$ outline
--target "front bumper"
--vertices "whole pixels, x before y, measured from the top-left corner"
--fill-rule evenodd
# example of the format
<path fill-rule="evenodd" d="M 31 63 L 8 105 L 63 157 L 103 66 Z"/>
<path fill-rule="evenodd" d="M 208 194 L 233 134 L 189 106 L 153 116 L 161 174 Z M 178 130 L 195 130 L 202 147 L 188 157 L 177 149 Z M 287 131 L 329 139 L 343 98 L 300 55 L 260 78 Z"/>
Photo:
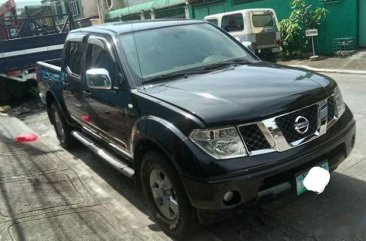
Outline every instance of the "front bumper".
<path fill-rule="evenodd" d="M 330 171 L 334 171 L 338 166 L 350 153 L 353 147 L 355 140 L 355 123 L 351 112 L 348 110 L 340 120 L 330 128 L 328 133 L 306 145 L 286 152 L 282 159 L 277 158 L 283 153 L 272 153 L 263 155 L 267 160 L 272 156 L 276 163 L 274 163 L 257 168 L 251 170 L 247 169 L 241 172 L 231 172 L 217 178 L 210 178 L 207 180 L 197 180 L 190 178 L 182 177 L 185 188 L 192 205 L 197 209 L 203 211 L 211 211 L 230 210 L 249 203 L 254 203 L 262 200 L 275 198 L 291 192 L 296 193 L 295 175 L 328 160 Z M 233 191 L 236 196 L 234 202 L 224 202 L 224 195 L 229 191 Z M 258 156 L 258 163 L 264 157 Z"/>

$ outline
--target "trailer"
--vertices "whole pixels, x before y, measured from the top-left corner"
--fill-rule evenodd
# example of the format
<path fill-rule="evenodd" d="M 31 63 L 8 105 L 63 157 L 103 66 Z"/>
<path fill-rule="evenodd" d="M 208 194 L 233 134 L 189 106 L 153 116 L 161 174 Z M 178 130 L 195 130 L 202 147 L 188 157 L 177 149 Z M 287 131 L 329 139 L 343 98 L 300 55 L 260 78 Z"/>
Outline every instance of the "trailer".
<path fill-rule="evenodd" d="M 25 16 L 18 16 L 11 14 L 0 18 L 0 77 L 10 78 L 11 79 L 24 82 L 30 79 L 35 79 L 35 67 L 37 61 L 47 61 L 61 58 L 62 51 L 65 40 L 69 31 L 75 28 L 73 14 L 68 10 L 68 14 L 56 15 L 49 15 L 39 14 L 33 16 L 27 6 L 25 7 Z"/>

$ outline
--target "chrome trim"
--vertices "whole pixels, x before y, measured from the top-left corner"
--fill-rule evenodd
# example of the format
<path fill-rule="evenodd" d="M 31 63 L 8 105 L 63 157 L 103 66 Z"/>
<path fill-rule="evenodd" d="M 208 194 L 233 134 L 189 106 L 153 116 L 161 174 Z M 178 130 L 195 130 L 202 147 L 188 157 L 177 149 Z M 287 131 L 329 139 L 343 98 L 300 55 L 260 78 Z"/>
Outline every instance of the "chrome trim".
<path fill-rule="evenodd" d="M 261 149 L 263 150 L 258 150 L 250 152 L 250 156 L 254 156 L 259 155 L 271 153 L 275 152 L 275 150 L 273 149 Z"/>
<path fill-rule="evenodd" d="M 327 99 L 320 102 L 319 101 L 318 118 L 318 128 L 319 136 L 320 136 L 326 133 L 327 129 L 328 121 L 328 104 L 329 98 L 327 98 Z"/>
<path fill-rule="evenodd" d="M 285 151 L 291 148 L 289 144 L 286 140 L 283 133 L 278 126 L 275 120 L 275 119 L 279 117 L 275 117 L 261 121 L 267 131 L 265 136 L 267 140 L 272 147 L 274 149 L 280 152 Z"/>
<path fill-rule="evenodd" d="M 325 99 L 318 102 L 301 108 L 293 111 L 260 121 L 239 125 L 237 127 L 238 130 L 243 126 L 252 125 L 257 125 L 271 147 L 266 149 L 258 150 L 250 152 L 248 150 L 248 155 L 251 156 L 259 155 L 274 152 L 283 152 L 309 142 L 325 134 L 327 130 L 332 125 L 337 121 L 337 115 L 336 111 L 334 119 L 328 122 L 328 101 L 335 96 L 332 94 L 331 96 Z M 283 133 L 277 124 L 275 120 L 280 117 L 314 106 L 315 104 L 318 108 L 318 119 L 317 128 L 315 132 L 310 134 L 299 140 L 289 143 L 287 141 Z M 240 131 L 238 131 L 243 141 L 246 148 L 244 140 Z"/>
<path fill-rule="evenodd" d="M 111 142 L 112 140 L 109 140 L 109 146 L 113 148 L 116 151 L 121 154 L 128 158 L 132 159 L 132 155 L 130 153 L 128 149 L 121 147 L 117 147 L 119 146 Z M 88 134 L 92 136 L 97 139 L 101 140 L 105 140 L 104 139 L 102 136 L 94 132 L 88 128 L 84 126 L 83 126 L 82 130 L 86 132 Z M 113 140 L 118 141 L 121 144 L 127 147 L 125 143 L 119 139 L 117 138 L 113 138 Z M 108 137 L 104 137 L 106 138 L 110 139 Z"/>
<path fill-rule="evenodd" d="M 72 131 L 72 135 L 83 144 L 90 149 L 95 153 L 114 167 L 123 174 L 131 178 L 134 174 L 134 170 L 121 160 L 115 158 L 115 157 L 105 150 L 99 147 L 95 144 L 89 139 L 81 133 L 77 131 Z"/>
<path fill-rule="evenodd" d="M 128 152 L 126 143 L 118 138 L 112 136 L 107 133 L 103 130 L 101 129 L 97 126 L 90 122 L 88 122 L 88 126 L 92 127 L 92 128 L 96 129 L 99 134 L 94 133 L 92 130 L 84 126 L 83 127 L 84 131 L 85 130 L 92 135 L 100 139 L 106 139 L 110 142 L 117 143 L 115 142 L 119 142 L 116 144 L 119 144 L 125 147 L 124 149 Z"/>
<path fill-rule="evenodd" d="M 338 111 L 337 104 L 335 100 L 335 99 L 334 100 L 335 106 L 334 115 L 333 119 L 328 122 L 328 127 L 327 125 L 328 130 L 333 124 L 335 124 L 339 117 L 338 115 Z M 335 94 L 333 94 L 327 99 L 328 101 L 332 98 L 334 98 L 335 98 Z"/>
<path fill-rule="evenodd" d="M 131 154 L 125 150 L 112 143 L 109 143 L 109 146 L 119 153 L 131 159 L 133 158 Z"/>
<path fill-rule="evenodd" d="M 82 128 L 83 132 L 84 131 L 96 138 L 100 140 L 103 140 L 103 138 L 99 135 L 95 133 L 88 128 L 84 126 Z"/>
<path fill-rule="evenodd" d="M 126 143 L 120 139 L 115 137 L 112 137 L 113 140 L 116 141 L 124 147 L 124 149 L 128 150 L 126 149 L 128 148 Z"/>

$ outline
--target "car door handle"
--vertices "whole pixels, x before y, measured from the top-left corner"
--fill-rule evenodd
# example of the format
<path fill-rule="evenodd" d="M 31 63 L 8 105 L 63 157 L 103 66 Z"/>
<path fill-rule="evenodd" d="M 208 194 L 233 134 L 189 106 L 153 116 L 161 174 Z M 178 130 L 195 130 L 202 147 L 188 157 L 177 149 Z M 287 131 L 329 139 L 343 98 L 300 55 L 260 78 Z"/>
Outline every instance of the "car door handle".
<path fill-rule="evenodd" d="M 69 86 L 69 83 L 65 81 L 62 82 L 64 86 Z"/>
<path fill-rule="evenodd" d="M 86 90 L 82 91 L 82 92 L 85 97 L 90 97 L 91 95 L 92 94 L 88 91 L 84 91 Z"/>

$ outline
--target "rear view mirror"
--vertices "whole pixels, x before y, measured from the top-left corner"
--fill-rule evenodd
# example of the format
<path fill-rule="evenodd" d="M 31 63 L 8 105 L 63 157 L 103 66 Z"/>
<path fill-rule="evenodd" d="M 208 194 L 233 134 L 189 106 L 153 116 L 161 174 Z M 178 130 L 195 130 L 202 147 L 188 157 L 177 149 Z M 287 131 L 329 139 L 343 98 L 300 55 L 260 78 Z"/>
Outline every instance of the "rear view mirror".
<path fill-rule="evenodd" d="M 112 87 L 112 83 L 108 70 L 107 70 L 103 68 L 93 68 L 86 71 L 86 81 L 87 85 L 89 88 L 98 89 L 111 89 Z"/>

